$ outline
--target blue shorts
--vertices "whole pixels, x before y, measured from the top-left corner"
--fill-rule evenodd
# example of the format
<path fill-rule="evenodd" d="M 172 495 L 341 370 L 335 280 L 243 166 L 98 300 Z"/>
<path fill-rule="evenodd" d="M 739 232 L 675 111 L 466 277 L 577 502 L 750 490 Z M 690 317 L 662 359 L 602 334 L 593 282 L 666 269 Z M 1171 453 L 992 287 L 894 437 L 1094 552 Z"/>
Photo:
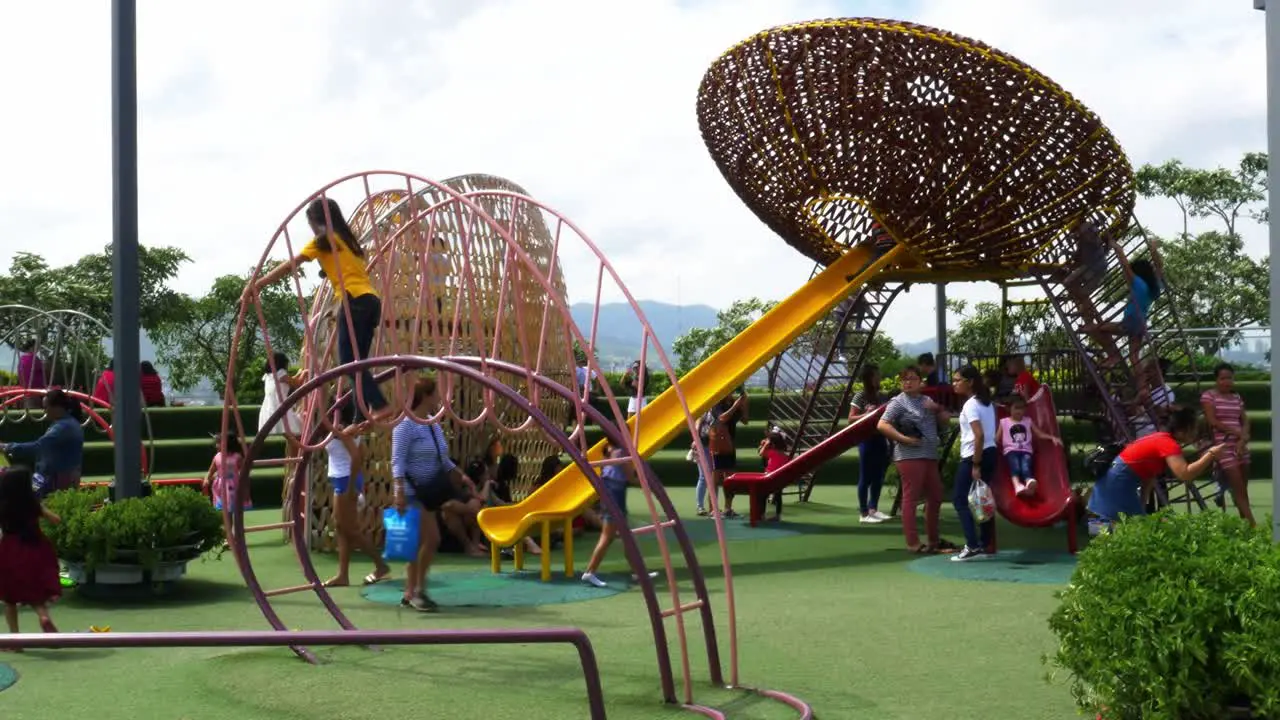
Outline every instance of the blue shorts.
<path fill-rule="evenodd" d="M 1146 336 L 1148 328 L 1147 322 L 1145 317 L 1135 306 L 1127 305 L 1120 324 L 1121 328 L 1127 337 L 1134 338 L 1142 338 Z"/>
<path fill-rule="evenodd" d="M 1116 458 L 1104 476 L 1095 483 L 1088 504 L 1088 509 L 1103 519 L 1112 522 L 1116 521 L 1123 515 L 1137 516 L 1146 514 L 1146 509 L 1141 499 L 1141 481 L 1134 471 L 1120 458 Z"/>
<path fill-rule="evenodd" d="M 605 480 L 604 485 L 605 489 L 609 496 L 617 506 L 622 514 L 621 518 L 614 518 L 608 505 L 601 502 L 601 517 L 603 522 L 625 523 L 627 512 L 627 486 L 624 484 L 616 484 Z"/>
<path fill-rule="evenodd" d="M 351 483 L 350 475 L 341 477 L 330 477 L 329 479 L 334 489 L 335 494 L 342 495 L 346 493 Z M 362 474 L 358 474 L 355 479 L 355 491 L 357 495 L 363 492 L 364 484 L 364 479 Z"/>

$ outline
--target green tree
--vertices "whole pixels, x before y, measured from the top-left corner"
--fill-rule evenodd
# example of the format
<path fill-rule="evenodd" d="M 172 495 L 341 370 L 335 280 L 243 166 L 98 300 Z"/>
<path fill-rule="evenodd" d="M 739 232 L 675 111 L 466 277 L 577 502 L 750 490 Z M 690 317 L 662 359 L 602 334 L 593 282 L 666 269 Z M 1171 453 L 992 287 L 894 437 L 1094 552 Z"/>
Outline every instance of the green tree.
<path fill-rule="evenodd" d="M 40 255 L 28 252 L 15 253 L 7 273 L 0 274 L 0 305 L 21 305 L 45 311 L 69 309 L 83 313 L 92 319 L 86 320 L 70 315 L 60 316 L 60 324 L 33 321 L 30 312 L 0 312 L 0 342 L 19 344 L 26 340 L 36 340 L 51 372 L 51 382 L 71 387 L 88 387 L 94 371 L 105 366 L 108 356 L 103 343 L 108 338 L 102 327 L 111 328 L 113 303 L 111 247 L 102 252 L 85 256 L 70 265 L 53 267 Z M 176 247 L 139 247 L 140 301 L 141 328 L 149 331 L 174 316 L 181 301 L 181 295 L 169 289 L 168 285 L 189 257 Z"/>
<path fill-rule="evenodd" d="M 242 402 L 260 401 L 262 389 L 259 381 L 265 358 L 265 341 L 262 329 L 255 315 L 247 318 L 238 345 L 233 351 L 232 342 L 246 280 L 243 276 L 227 275 L 215 279 L 209 292 L 200 298 L 183 297 L 178 312 L 150 332 L 150 336 L 169 367 L 169 381 L 176 390 L 187 390 L 207 380 L 219 394 L 223 393 L 229 359 L 235 356 L 236 396 Z M 302 343 L 302 323 L 296 298 L 287 280 L 262 290 L 260 296 L 272 349 L 287 354 L 296 364 Z"/>
<path fill-rule="evenodd" d="M 971 306 L 964 300 L 949 298 L 947 302 L 948 310 L 960 316 L 960 321 L 947 334 L 948 349 L 954 353 L 986 355 L 1018 351 L 1047 352 L 1071 348 L 1070 344 L 1052 307 L 1045 303 L 1011 305 L 1008 309 L 1004 338 L 1000 335 L 1001 315 L 1001 303 L 985 301 L 975 303 Z"/>
<path fill-rule="evenodd" d="M 0 275 L 0 305 L 21 304 L 44 310 L 73 309 L 85 313 L 110 328 L 112 321 L 113 298 L 112 253 L 109 245 L 103 252 L 84 256 L 71 265 L 52 268 L 43 257 L 35 253 L 21 252 L 13 256 L 8 273 Z M 167 285 L 190 258 L 181 250 L 173 247 L 144 247 L 139 247 L 140 311 L 141 327 L 149 332 L 161 323 L 172 319 L 182 303 L 182 296 Z M 0 327 L 0 336 L 7 336 L 6 328 Z"/>
<path fill-rule="evenodd" d="M 736 301 L 728 308 L 717 313 L 717 325 L 710 328 L 693 328 L 675 340 L 672 345 L 678 364 L 678 372 L 682 375 L 699 364 L 730 341 L 776 305 L 776 301 L 764 301 L 755 297 Z"/>
<path fill-rule="evenodd" d="M 1234 170 L 1222 168 L 1207 170 L 1187 167 L 1175 159 L 1158 166 L 1144 165 L 1136 175 L 1138 192 L 1146 198 L 1166 198 L 1178 206 L 1182 216 L 1182 232 L 1159 243 L 1166 281 L 1176 296 L 1180 319 L 1184 327 L 1228 329 L 1215 333 L 1196 333 L 1195 342 L 1201 352 L 1212 355 L 1240 337 L 1232 328 L 1269 322 L 1269 258 L 1255 259 L 1246 253 L 1237 227 L 1242 217 L 1268 223 L 1265 203 L 1267 196 L 1266 178 L 1268 157 L 1266 153 L 1247 153 Z M 1193 225 L 1193 221 L 1209 221 L 1209 227 Z"/>

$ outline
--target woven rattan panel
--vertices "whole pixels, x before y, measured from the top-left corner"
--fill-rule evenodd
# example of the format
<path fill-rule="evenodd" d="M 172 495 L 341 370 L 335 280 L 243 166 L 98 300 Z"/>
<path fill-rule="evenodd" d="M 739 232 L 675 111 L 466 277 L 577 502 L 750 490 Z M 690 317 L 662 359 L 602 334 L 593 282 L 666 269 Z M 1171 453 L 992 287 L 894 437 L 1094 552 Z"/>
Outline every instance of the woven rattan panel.
<path fill-rule="evenodd" d="M 379 287 L 390 271 L 392 291 L 384 301 L 391 323 L 375 341 L 374 354 L 409 353 L 429 356 L 458 355 L 498 358 L 531 368 L 535 366 L 547 299 L 544 289 L 519 261 L 507 262 L 507 242 L 488 225 L 454 206 L 434 213 L 434 239 L 427 241 L 427 221 L 420 232 L 401 232 L 392 252 L 382 252 L 370 265 L 371 276 Z M 528 493 L 544 457 L 561 451 L 538 427 L 512 431 L 492 422 L 466 426 L 451 421 L 445 424 L 452 456 L 462 463 L 483 453 L 492 438 L 501 438 L 505 451 L 520 458 L 520 473 L 514 492 L 519 497 Z M 510 196 L 482 195 L 471 200 L 515 237 L 518 244 L 544 272 L 553 265 L 553 237 L 539 210 Z M 444 193 L 429 188 L 410 199 L 405 191 L 387 191 L 373 196 L 374 217 L 381 219 L 376 234 L 370 230 L 370 214 L 362 207 L 349 214 L 353 230 L 371 248 L 378 238 L 391 238 L 405 223 L 446 198 Z M 381 513 L 391 504 L 390 429 L 384 427 L 366 439 L 366 505 L 360 512 L 361 526 L 382 543 Z M 320 451 L 309 459 L 311 486 L 311 547 L 324 550 L 333 548 L 332 489 L 326 477 L 326 456 Z M 540 372 L 569 388 L 574 367 L 571 338 L 560 313 L 552 311 L 544 319 L 548 327 Z M 479 416 L 484 404 L 479 385 L 454 378 L 439 378 L 452 393 L 454 412 L 467 419 Z M 485 175 L 467 175 L 442 182 L 458 192 L 494 190 L 525 194 L 522 188 L 504 179 Z M 555 421 L 569 422 L 569 402 L 542 392 L 538 407 Z M 527 417 L 499 398 L 492 403 L 504 427 L 519 427 Z M 318 346 L 325 346 L 335 329 L 332 319 L 316 330 Z M 561 301 L 565 298 L 565 286 L 558 262 L 550 279 Z M 458 344 L 450 346 L 455 310 L 460 311 Z M 469 238 L 470 260 L 463 276 L 462 239 Z M 521 378 L 498 377 L 527 395 Z M 502 308 L 499 304 L 504 271 L 511 274 Z M 395 382 L 387 382 L 383 390 L 391 398 Z M 425 304 L 437 301 L 434 320 Z M 495 331 L 500 340 L 494 349 Z"/>
<path fill-rule="evenodd" d="M 1094 114 L 1054 82 L 1018 60 L 978 42 L 948 32 L 902 22 L 857 18 L 811 22 L 769 29 L 737 45 L 713 63 L 700 86 L 697 107 L 701 131 L 711 155 L 736 193 L 766 225 L 811 259 L 827 265 L 850 243 L 866 237 L 874 217 L 943 280 L 948 272 L 1007 269 L 1013 275 L 1030 263 L 1057 264 L 1070 255 L 1068 228 L 1080 217 L 1116 234 L 1127 224 L 1134 202 L 1132 167 L 1114 137 Z"/>

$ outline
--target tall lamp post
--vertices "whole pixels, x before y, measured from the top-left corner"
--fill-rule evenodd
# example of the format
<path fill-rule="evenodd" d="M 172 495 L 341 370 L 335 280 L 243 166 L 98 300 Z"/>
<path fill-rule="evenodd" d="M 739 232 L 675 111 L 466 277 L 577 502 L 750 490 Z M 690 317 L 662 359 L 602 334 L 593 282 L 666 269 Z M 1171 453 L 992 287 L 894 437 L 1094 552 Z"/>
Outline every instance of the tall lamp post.
<path fill-rule="evenodd" d="M 1274 160 L 1280 149 L 1280 3 L 1275 14 L 1268 12 L 1267 0 L 1253 0 L 1253 7 L 1265 13 L 1267 92 L 1267 132 L 1269 157 L 1268 188 L 1280 188 L 1280 165 Z M 1277 342 L 1277 321 L 1280 317 L 1280 263 L 1277 257 L 1280 246 L 1280 226 L 1273 222 L 1268 224 L 1270 256 L 1270 296 L 1271 406 L 1273 412 L 1280 408 L 1280 354 L 1280 346 Z M 1280 543 L 1280 453 L 1272 452 L 1271 471 L 1273 488 L 1272 521 L 1273 539 Z M 1280 206 L 1274 191 L 1268 193 L 1268 208 L 1272 217 L 1280 217 Z M 1272 423 L 1272 448 L 1280 448 L 1280 424 Z"/>
<path fill-rule="evenodd" d="M 116 499 L 139 496 L 141 492 L 142 459 L 139 327 L 139 294 L 137 130 L 136 19 L 136 0 L 112 0 L 112 64 L 113 246 L 112 259 L 113 283 L 113 345 L 115 385 L 113 394 L 112 423 L 114 435 L 114 471 Z"/>

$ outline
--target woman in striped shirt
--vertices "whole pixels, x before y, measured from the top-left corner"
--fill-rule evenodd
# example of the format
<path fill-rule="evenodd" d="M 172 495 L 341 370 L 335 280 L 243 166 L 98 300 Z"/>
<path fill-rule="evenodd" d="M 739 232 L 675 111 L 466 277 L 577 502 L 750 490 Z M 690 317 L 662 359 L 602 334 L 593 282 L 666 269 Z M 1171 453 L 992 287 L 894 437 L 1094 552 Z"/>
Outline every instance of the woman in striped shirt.
<path fill-rule="evenodd" d="M 1234 369 L 1230 364 L 1221 363 L 1214 370 L 1215 386 L 1201 395 L 1200 401 L 1206 420 L 1212 431 L 1213 444 L 1223 444 L 1223 450 L 1217 460 L 1218 467 L 1227 480 L 1230 493 L 1240 515 L 1251 524 L 1256 524 L 1251 508 L 1248 493 L 1250 425 L 1242 397 L 1234 391 Z"/>
<path fill-rule="evenodd" d="M 488 556 L 485 552 L 469 541 L 463 523 L 468 516 L 474 518 L 480 506 L 478 491 L 473 482 L 460 471 L 449 457 L 448 444 L 438 423 L 421 424 L 408 415 L 393 428 L 391 454 L 395 508 L 403 513 L 411 500 L 421 505 L 418 557 L 408 565 L 401 605 L 423 612 L 437 612 L 439 607 L 426 593 L 426 575 L 442 540 L 436 517 L 438 511 L 451 533 L 460 538 L 471 556 Z M 434 377 L 423 377 L 413 387 L 413 415 L 428 418 L 440 409 L 440 397 Z"/>

